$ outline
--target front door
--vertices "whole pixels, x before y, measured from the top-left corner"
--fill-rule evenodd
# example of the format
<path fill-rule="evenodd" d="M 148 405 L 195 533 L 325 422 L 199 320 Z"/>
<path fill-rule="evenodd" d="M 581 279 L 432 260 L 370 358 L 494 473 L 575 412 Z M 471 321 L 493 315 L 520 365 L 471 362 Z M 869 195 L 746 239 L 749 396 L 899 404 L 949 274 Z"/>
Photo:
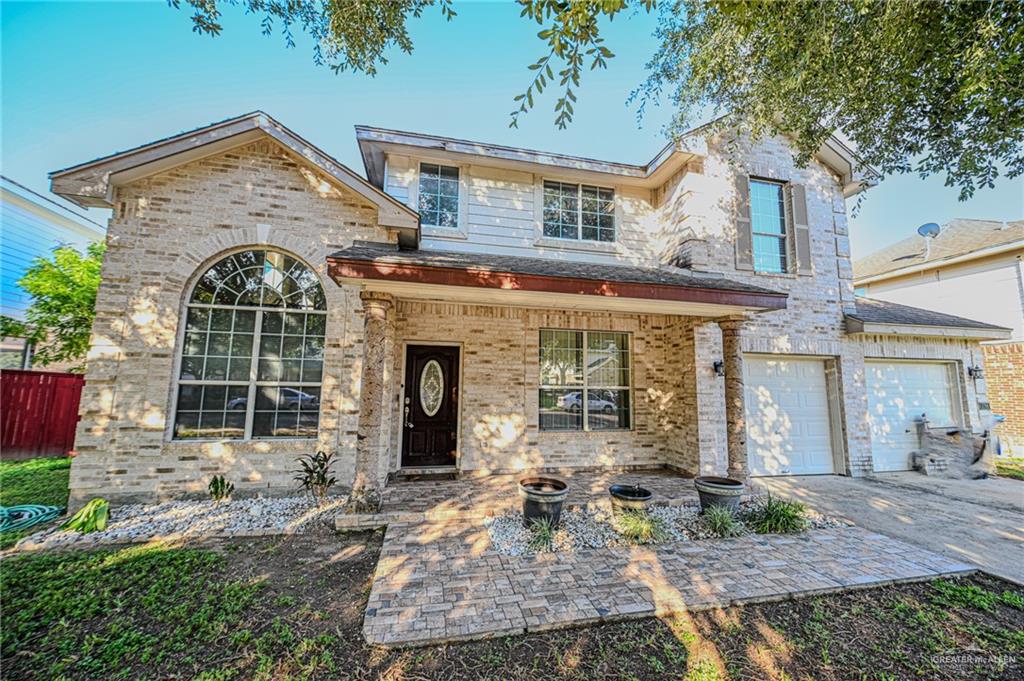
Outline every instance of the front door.
<path fill-rule="evenodd" d="M 407 347 L 405 387 L 402 409 L 403 425 L 402 466 L 409 468 L 436 466 L 454 466 L 456 462 L 458 406 L 459 348 L 450 346 L 425 346 L 411 345 Z"/>

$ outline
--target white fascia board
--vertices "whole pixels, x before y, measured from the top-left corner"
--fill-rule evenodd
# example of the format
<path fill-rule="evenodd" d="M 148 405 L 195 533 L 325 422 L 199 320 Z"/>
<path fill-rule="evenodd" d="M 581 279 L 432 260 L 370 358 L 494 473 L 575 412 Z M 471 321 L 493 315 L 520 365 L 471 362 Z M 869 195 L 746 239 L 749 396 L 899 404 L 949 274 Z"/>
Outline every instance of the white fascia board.
<path fill-rule="evenodd" d="M 1010 339 L 1013 330 L 1008 329 L 975 328 L 969 327 L 910 325 L 886 323 L 868 322 L 846 317 L 846 330 L 849 335 L 865 334 L 876 335 L 913 336 L 971 339 L 980 340 L 1001 340 Z"/>

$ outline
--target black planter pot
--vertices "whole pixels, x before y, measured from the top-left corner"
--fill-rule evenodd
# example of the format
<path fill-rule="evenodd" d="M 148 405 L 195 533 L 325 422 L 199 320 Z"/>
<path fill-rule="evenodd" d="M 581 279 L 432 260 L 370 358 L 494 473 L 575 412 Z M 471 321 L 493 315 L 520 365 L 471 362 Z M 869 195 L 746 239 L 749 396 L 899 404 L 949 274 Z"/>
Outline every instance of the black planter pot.
<path fill-rule="evenodd" d="M 609 492 L 611 496 L 613 511 L 631 510 L 636 511 L 645 511 L 653 495 L 650 491 L 637 485 L 616 484 L 609 487 Z"/>
<path fill-rule="evenodd" d="M 740 500 L 745 490 L 745 485 L 742 481 L 730 478 L 707 476 L 694 478 L 694 483 L 699 495 L 702 514 L 710 506 L 719 506 L 724 507 L 734 512 L 738 510 Z"/>
<path fill-rule="evenodd" d="M 524 478 L 519 481 L 519 491 L 523 505 L 523 518 L 524 526 L 529 527 L 534 520 L 544 518 L 553 526 L 557 526 L 559 521 L 563 503 L 569 492 L 568 484 L 564 481 L 557 478 L 536 476 Z"/>

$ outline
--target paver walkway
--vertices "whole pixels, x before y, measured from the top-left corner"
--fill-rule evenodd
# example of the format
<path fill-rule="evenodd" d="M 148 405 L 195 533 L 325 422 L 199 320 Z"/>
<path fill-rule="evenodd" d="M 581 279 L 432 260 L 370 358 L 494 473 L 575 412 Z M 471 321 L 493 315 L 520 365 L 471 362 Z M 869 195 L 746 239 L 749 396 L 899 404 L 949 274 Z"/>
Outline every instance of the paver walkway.
<path fill-rule="evenodd" d="M 508 475 L 468 476 L 450 480 L 424 479 L 392 482 L 383 490 L 381 512 L 373 515 L 339 515 L 336 521 L 338 529 L 357 529 L 382 526 L 397 522 L 442 521 L 463 520 L 500 515 L 507 511 L 521 507 L 517 483 L 524 474 Z M 608 487 L 615 483 L 639 484 L 653 492 L 657 503 L 667 505 L 699 503 L 692 479 L 664 469 L 641 471 L 580 471 L 565 475 L 554 474 L 570 483 L 570 491 L 564 507 L 609 505 Z"/>
<path fill-rule="evenodd" d="M 831 591 L 861 585 L 875 585 L 972 571 L 974 567 L 860 528 L 850 527 L 813 531 L 797 536 L 759 535 L 733 539 L 667 543 L 651 547 L 615 548 L 515 557 L 501 555 L 492 550 L 486 529 L 476 520 L 392 523 L 386 533 L 364 619 L 364 634 L 370 643 L 390 645 L 418 645 L 519 633 L 611 620 L 658 615 Z"/>

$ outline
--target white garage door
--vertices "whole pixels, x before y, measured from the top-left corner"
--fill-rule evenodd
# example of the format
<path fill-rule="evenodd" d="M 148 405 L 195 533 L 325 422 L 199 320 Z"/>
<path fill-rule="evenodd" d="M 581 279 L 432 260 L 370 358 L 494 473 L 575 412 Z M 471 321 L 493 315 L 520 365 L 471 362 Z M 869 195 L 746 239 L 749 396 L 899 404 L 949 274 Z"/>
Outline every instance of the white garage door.
<path fill-rule="evenodd" d="M 834 472 L 829 410 L 823 361 L 807 359 L 784 359 L 761 357 L 746 357 L 744 362 L 748 460 L 751 475 L 830 474 Z"/>
<path fill-rule="evenodd" d="M 938 362 L 912 362 L 866 361 L 866 383 L 869 404 L 868 417 L 872 440 L 872 453 L 875 471 L 895 471 L 911 469 L 910 454 L 919 447 L 914 419 L 925 413 L 932 426 L 950 426 L 958 423 L 951 387 L 949 364 Z"/>

